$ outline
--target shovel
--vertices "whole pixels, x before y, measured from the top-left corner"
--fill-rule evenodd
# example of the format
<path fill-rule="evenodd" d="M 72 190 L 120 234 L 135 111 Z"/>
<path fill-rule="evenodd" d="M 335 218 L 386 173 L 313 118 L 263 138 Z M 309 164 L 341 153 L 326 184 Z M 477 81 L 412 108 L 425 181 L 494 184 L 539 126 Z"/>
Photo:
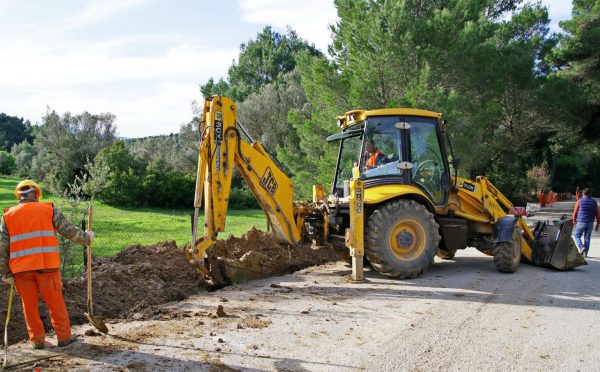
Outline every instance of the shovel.
<path fill-rule="evenodd" d="M 91 241 L 87 247 L 87 267 L 86 271 L 87 275 L 87 313 L 84 313 L 92 325 L 96 328 L 101 332 L 106 334 L 108 333 L 108 329 L 102 319 L 94 316 L 93 313 L 92 286 L 91 263 L 92 265 L 92 245 Z M 88 211 L 88 229 L 92 230 L 92 205 L 90 204 Z"/>
<path fill-rule="evenodd" d="M 5 323 L 4 336 L 4 342 L 5 346 L 4 353 L 4 357 L 2 366 L 3 370 L 5 368 L 7 363 L 8 343 L 8 326 L 10 318 L 11 313 L 11 309 L 13 300 L 14 284 L 10 287 L 9 299 Z"/>

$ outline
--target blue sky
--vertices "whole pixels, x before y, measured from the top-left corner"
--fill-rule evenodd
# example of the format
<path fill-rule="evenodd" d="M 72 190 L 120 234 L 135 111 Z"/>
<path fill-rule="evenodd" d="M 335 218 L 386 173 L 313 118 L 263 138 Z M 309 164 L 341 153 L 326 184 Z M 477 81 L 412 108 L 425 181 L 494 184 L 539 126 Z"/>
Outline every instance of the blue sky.
<path fill-rule="evenodd" d="M 237 57 L 240 44 L 254 38 L 266 24 L 281 32 L 289 25 L 303 38 L 325 51 L 330 39 L 328 25 L 336 20 L 336 12 L 331 0 L 221 0 L 217 2 L 201 0 L 60 0 L 0 0 L 0 112 L 38 122 L 48 107 L 60 113 L 88 111 L 92 113 L 111 112 L 117 116 L 118 135 L 128 137 L 137 137 L 178 132 L 180 125 L 192 119 L 191 103 L 202 99 L 198 86 L 209 78 L 225 76 L 232 61 Z M 549 9 L 553 32 L 559 30 L 558 21 L 570 18 L 571 4 L 570 0 L 542 0 Z"/>

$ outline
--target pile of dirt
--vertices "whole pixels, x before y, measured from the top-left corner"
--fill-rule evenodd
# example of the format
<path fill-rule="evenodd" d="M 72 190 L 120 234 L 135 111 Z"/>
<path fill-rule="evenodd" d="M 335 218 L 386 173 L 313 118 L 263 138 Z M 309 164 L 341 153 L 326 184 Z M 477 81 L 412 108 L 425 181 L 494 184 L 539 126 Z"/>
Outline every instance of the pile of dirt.
<path fill-rule="evenodd" d="M 291 273 L 300 269 L 341 259 L 340 251 L 332 246 L 314 247 L 307 245 L 294 246 L 276 241 L 271 234 L 253 229 L 240 238 L 229 237 L 226 241 L 218 241 L 209 252 L 210 271 L 213 276 L 212 288 L 197 271 L 193 266 L 189 265 L 181 249 L 177 247 L 174 241 L 158 243 L 150 246 L 134 245 L 128 247 L 113 257 L 94 258 L 92 264 L 94 315 L 106 319 L 114 318 L 141 319 L 165 317 L 158 309 L 160 305 L 173 301 L 179 301 L 199 292 L 231 284 L 277 275 Z M 87 310 L 87 291 L 85 275 L 64 281 L 64 294 L 72 324 L 83 324 L 88 322 L 84 314 Z M 9 330 L 9 338 L 12 342 L 22 340 L 27 338 L 19 296 L 15 294 Z M 47 330 L 51 328 L 49 318 L 45 305 L 40 300 L 40 313 Z M 8 304 L 8 285 L 0 293 L 0 304 Z M 0 305 L 5 308 L 0 313 L 0 318 L 4 320 L 6 313 L 6 306 Z"/>
<path fill-rule="evenodd" d="M 186 260 L 182 251 L 173 241 L 154 244 L 150 246 L 134 245 L 128 247 L 113 257 L 94 257 L 92 264 L 92 272 L 94 315 L 104 318 L 129 318 L 139 310 L 173 301 L 179 301 L 206 288 L 204 280 Z M 65 299 L 72 324 L 83 324 L 89 322 L 84 314 L 87 310 L 87 288 L 85 276 L 63 280 Z M 15 293 L 9 329 L 10 342 L 22 340 L 27 338 L 20 299 Z M 51 329 L 49 316 L 44 303 L 40 300 L 40 314 L 47 330 Z M 0 295 L 0 303 L 6 304 L 8 300 L 8 291 L 4 290 Z M 6 312 L 5 307 L 0 315 L 4 319 Z"/>
<path fill-rule="evenodd" d="M 290 273 L 306 267 L 313 266 L 341 259 L 342 255 L 339 249 L 330 244 L 323 246 L 316 247 L 306 244 L 291 245 L 287 243 L 277 241 L 271 233 L 266 233 L 253 228 L 240 238 L 231 236 L 226 240 L 218 241 L 209 252 L 209 262 L 213 285 L 222 286 L 234 283 L 242 283 L 252 280 Z"/>
<path fill-rule="evenodd" d="M 205 289 L 204 280 L 187 261 L 181 249 L 177 247 L 174 241 L 154 244 L 150 246 L 134 245 L 128 247 L 116 255 L 111 257 L 95 258 L 92 266 L 94 314 L 107 318 L 127 318 L 136 312 L 150 306 L 162 304 L 173 301 L 180 301 L 195 293 Z M 87 290 L 85 277 L 79 277 L 67 281 L 64 286 L 67 305 L 74 323 L 85 323 L 87 318 L 83 314 L 87 308 Z"/>

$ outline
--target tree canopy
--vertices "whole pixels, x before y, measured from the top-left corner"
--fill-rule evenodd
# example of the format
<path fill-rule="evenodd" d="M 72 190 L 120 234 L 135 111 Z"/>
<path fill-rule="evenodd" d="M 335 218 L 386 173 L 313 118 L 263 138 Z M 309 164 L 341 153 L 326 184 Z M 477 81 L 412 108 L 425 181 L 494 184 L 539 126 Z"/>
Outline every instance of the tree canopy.
<path fill-rule="evenodd" d="M 22 118 L 15 117 L 0 113 L 0 150 L 10 151 L 13 145 L 21 143 L 23 141 L 31 141 L 31 136 L 32 128 L 31 124 L 28 120 L 26 121 Z"/>
<path fill-rule="evenodd" d="M 258 33 L 255 39 L 241 45 L 238 61 L 234 61 L 228 72 L 227 82 L 221 78 L 216 84 L 213 78 L 200 87 L 205 98 L 217 94 L 230 96 L 234 101 L 240 102 L 244 100 L 252 93 L 257 93 L 262 86 L 274 82 L 281 76 L 295 69 L 297 55 L 301 52 L 307 52 L 315 57 L 323 55 L 314 46 L 299 38 L 296 32 L 290 29 L 284 35 L 274 31 L 267 25 L 262 32 Z"/>
<path fill-rule="evenodd" d="M 557 74 L 578 85 L 584 92 L 586 103 L 583 109 L 585 124 L 583 130 L 585 139 L 596 141 L 600 140 L 600 4 L 599 0 L 573 0 L 573 19 L 559 23 L 567 33 L 560 36 L 558 46 L 554 49 L 554 53 L 548 58 L 557 70 Z"/>

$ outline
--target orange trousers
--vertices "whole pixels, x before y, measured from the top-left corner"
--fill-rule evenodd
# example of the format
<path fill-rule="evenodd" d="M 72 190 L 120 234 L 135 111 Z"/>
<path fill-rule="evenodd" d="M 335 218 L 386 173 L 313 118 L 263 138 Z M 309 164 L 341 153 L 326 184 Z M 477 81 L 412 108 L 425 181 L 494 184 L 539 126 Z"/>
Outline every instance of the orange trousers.
<path fill-rule="evenodd" d="M 56 333 L 58 341 L 68 340 L 71 336 L 70 321 L 66 306 L 62 292 L 62 283 L 60 270 L 49 272 L 29 271 L 15 274 L 15 284 L 18 294 L 21 296 L 24 316 L 30 341 L 36 343 L 45 341 L 45 330 L 39 314 L 38 303 L 40 293 L 49 310 L 52 326 Z"/>

